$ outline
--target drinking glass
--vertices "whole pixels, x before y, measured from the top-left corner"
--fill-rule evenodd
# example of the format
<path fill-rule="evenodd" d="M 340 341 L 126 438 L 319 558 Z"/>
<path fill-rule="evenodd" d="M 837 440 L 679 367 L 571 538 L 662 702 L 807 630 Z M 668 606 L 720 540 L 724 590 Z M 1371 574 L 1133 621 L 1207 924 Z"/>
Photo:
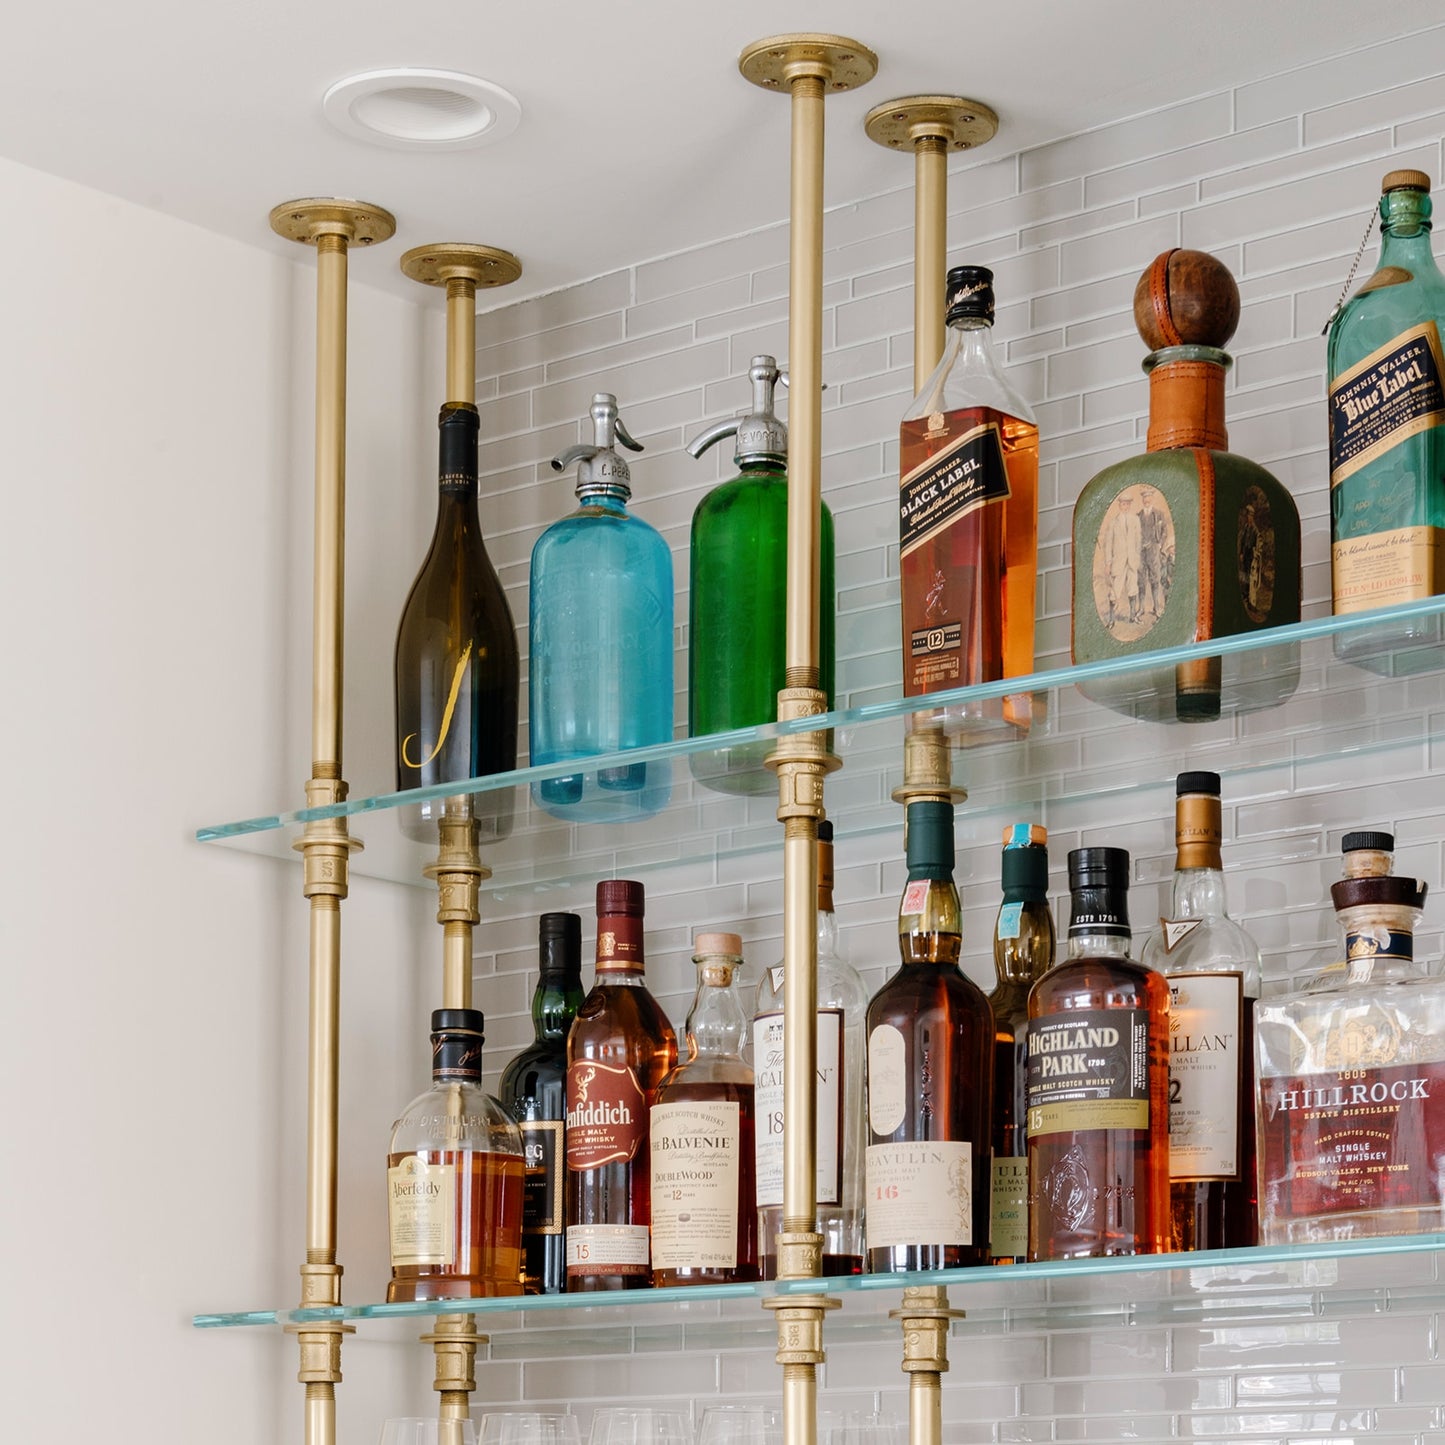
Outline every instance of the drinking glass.
<path fill-rule="evenodd" d="M 820 1411 L 818 1431 L 819 1445 L 904 1445 L 905 1437 L 902 1422 L 896 1418 L 879 1412 L 850 1411 L 836 1412 Z"/>
<path fill-rule="evenodd" d="M 577 1416 L 568 1413 L 516 1412 L 490 1412 L 483 1415 L 480 1435 L 481 1445 L 581 1445 L 580 1425 Z"/>
<path fill-rule="evenodd" d="M 476 1431 L 471 1420 L 467 1418 L 439 1421 L 437 1417 L 394 1417 L 383 1422 L 379 1445 L 477 1445 Z"/>
<path fill-rule="evenodd" d="M 594 1412 L 588 1445 L 691 1445 L 691 1433 L 687 1415 L 680 1411 L 663 1409 L 603 1407 Z"/>
<path fill-rule="evenodd" d="M 698 1445 L 783 1445 L 783 1414 L 780 1408 L 758 1404 L 737 1403 L 721 1405 L 709 1405 L 703 1410 Z"/>

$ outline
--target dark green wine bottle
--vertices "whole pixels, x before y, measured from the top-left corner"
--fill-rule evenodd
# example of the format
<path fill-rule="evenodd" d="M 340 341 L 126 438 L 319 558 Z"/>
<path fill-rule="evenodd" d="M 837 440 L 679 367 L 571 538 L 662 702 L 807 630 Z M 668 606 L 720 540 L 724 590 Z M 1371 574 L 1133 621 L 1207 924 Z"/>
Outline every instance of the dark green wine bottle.
<path fill-rule="evenodd" d="M 519 684 L 519 655 L 513 619 L 499 578 L 487 555 L 478 517 L 477 450 L 479 419 L 474 405 L 448 402 L 440 411 L 439 508 L 432 542 L 403 608 L 395 651 L 396 763 L 399 790 L 456 782 L 516 768 Z M 513 821 L 512 789 L 473 795 L 472 808 L 482 841 L 507 837 Z M 419 841 L 436 843 L 445 800 L 432 800 L 402 811 L 402 830 Z"/>

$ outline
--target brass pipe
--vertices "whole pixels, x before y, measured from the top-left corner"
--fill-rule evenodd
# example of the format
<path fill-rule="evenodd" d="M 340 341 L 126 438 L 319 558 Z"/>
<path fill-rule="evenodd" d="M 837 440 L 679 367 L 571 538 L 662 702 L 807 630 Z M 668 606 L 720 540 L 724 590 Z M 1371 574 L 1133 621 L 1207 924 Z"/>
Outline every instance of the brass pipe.
<path fill-rule="evenodd" d="M 476 402 L 476 282 L 467 277 L 453 275 L 447 282 L 447 364 L 446 386 L 448 402 Z"/>
<path fill-rule="evenodd" d="M 816 909 L 817 887 L 817 818 L 790 817 L 785 820 L 783 869 L 784 885 L 784 1123 L 785 1127 L 783 1231 L 790 1234 L 811 1234 L 816 1228 L 816 1174 L 813 1143 L 816 1131 L 816 1032 L 803 1029 L 791 1031 L 801 1036 L 801 1046 L 794 1048 L 795 1039 L 787 1031 L 788 1019 L 811 1020 L 816 1017 L 817 1002 Z M 779 1277 L 788 1277 L 779 1258 Z M 800 1141 L 800 1147 L 786 1148 L 791 1140 Z"/>
<path fill-rule="evenodd" d="M 943 136 L 930 134 L 919 137 L 915 144 L 915 233 L 914 394 L 919 393 L 943 354 L 945 332 L 944 309 L 945 296 L 947 191 L 947 151 Z"/>
<path fill-rule="evenodd" d="M 941 1376 L 948 1370 L 947 1341 L 951 1320 L 963 1317 L 963 1312 L 950 1308 L 945 1288 L 933 1286 L 905 1288 L 901 1307 L 890 1314 L 901 1322 L 904 1345 L 902 1368 L 909 1378 L 909 1445 L 942 1445 Z"/>
<path fill-rule="evenodd" d="M 313 777 L 341 777 L 343 664 L 346 369 L 348 261 L 346 235 L 330 233 L 317 237 L 317 298 L 315 492 L 313 583 Z"/>
<path fill-rule="evenodd" d="M 340 923 L 339 896 L 317 895 L 310 900 L 310 952 L 315 965 L 311 971 L 309 999 L 308 1078 L 307 1263 L 329 1265 L 336 1263 L 338 1068 Z"/>

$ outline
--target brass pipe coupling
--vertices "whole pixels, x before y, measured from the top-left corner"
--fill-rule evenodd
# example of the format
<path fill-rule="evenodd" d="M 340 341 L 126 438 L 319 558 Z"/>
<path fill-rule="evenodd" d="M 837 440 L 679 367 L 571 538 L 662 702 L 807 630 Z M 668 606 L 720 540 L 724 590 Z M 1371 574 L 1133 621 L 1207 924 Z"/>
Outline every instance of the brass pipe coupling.
<path fill-rule="evenodd" d="M 303 893 L 309 900 L 321 897 L 346 898 L 349 886 L 349 859 L 351 852 L 361 850 L 363 843 L 349 835 L 344 816 L 312 820 L 306 823 L 301 838 L 292 844 L 293 849 L 303 855 Z M 347 800 L 347 785 L 338 777 L 316 776 L 305 784 L 306 806 L 312 808 L 336 805 Z"/>

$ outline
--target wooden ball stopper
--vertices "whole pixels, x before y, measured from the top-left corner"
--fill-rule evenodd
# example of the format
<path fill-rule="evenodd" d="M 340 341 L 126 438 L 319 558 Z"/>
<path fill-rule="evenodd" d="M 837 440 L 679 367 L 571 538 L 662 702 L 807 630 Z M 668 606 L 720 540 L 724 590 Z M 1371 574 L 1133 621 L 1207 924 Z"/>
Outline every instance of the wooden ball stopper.
<path fill-rule="evenodd" d="M 1134 320 L 1141 336 L 1151 350 L 1188 343 L 1223 348 L 1237 329 L 1241 302 L 1234 278 L 1226 266 L 1208 253 L 1181 248 L 1161 253 L 1140 277 L 1133 298 Z"/>

